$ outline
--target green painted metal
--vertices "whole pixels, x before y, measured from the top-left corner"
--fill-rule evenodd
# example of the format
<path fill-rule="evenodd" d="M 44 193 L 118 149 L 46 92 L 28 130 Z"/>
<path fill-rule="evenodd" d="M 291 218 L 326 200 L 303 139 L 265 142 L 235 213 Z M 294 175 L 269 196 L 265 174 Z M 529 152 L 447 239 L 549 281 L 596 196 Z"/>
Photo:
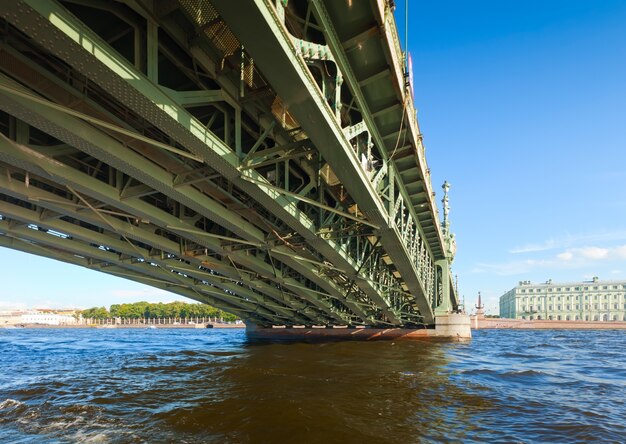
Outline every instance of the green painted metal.
<path fill-rule="evenodd" d="M 196 153 L 208 163 L 217 167 L 225 177 L 231 179 L 239 186 L 244 189 L 250 189 L 243 179 L 233 178 L 233 174 L 238 174 L 237 170 L 232 168 L 237 164 L 236 159 L 223 154 L 224 150 L 207 151 L 207 148 L 221 147 L 222 142 L 210 133 L 204 130 L 197 122 L 160 90 L 148 82 L 143 82 L 141 73 L 136 72 L 133 67 L 106 48 L 106 44 L 101 41 L 90 30 L 86 29 L 72 17 L 64 12 L 62 8 L 47 4 L 43 5 L 34 3 L 33 5 L 40 13 L 53 18 L 52 23 L 76 41 L 79 37 L 69 32 L 66 23 L 71 23 L 71 29 L 80 29 L 80 42 L 88 41 L 90 47 L 96 47 L 100 49 L 92 55 L 109 67 L 113 74 L 117 74 L 132 87 L 130 100 L 135 100 L 136 88 L 141 95 L 139 100 L 144 100 L 148 96 L 150 103 L 154 104 L 169 117 L 174 118 L 178 124 L 185 122 L 187 127 L 195 138 L 190 140 L 187 135 L 183 135 L 182 142 L 192 142 L 191 151 Z M 311 222 L 306 221 L 306 216 L 294 206 L 292 202 L 282 197 L 280 193 L 269 192 L 259 195 L 259 187 L 255 186 L 250 193 L 257 198 L 262 197 L 265 201 L 266 206 L 271 205 L 282 204 L 280 208 L 275 208 L 274 211 L 288 212 L 287 216 L 295 217 L 299 224 L 296 228 L 301 230 L 304 226 L 315 232 L 314 227 Z M 340 260 L 344 263 L 344 267 L 348 272 L 355 267 L 356 262 L 344 257 L 341 249 L 333 246 L 331 241 L 326 245 L 316 243 L 318 249 L 323 247 L 323 254 L 335 261 Z M 110 84 L 114 90 L 120 88 L 118 80 L 107 77 L 100 80 L 105 84 Z M 394 316 L 383 299 L 377 298 L 377 303 L 382 304 L 388 316 Z M 376 290 L 365 284 L 369 296 L 377 296 Z M 198 138 L 211 144 L 197 145 Z M 180 127 L 176 127 L 171 134 L 179 134 Z M 147 113 L 145 118 L 152 118 L 151 114 Z M 309 239 L 310 235 L 306 233 L 304 239 Z M 257 176 L 257 180 L 263 180 L 262 176 Z M 229 163 L 223 163 L 226 156 Z M 70 57 L 69 61 L 74 61 L 74 57 Z M 359 283 L 368 282 L 360 279 Z M 127 75 L 119 75 L 122 73 L 131 73 Z M 324 284 L 318 281 L 318 285 Z M 101 79 L 96 76 L 96 80 Z"/>
<path fill-rule="evenodd" d="M 235 4 L 221 0 L 200 3 L 187 0 L 158 5 L 130 0 L 113 5 L 116 21 L 108 26 L 128 27 L 133 45 L 115 48 L 107 42 L 107 29 L 95 20 L 105 6 L 97 2 L 83 2 L 80 11 L 55 1 L 15 0 L 0 12 L 0 17 L 24 34 L 5 26 L 0 31 L 0 91 L 0 212 L 4 236 L 0 244 L 143 282 L 219 306 L 260 324 L 407 326 L 433 323 L 434 314 L 455 310 L 458 305 L 449 267 L 454 255 L 454 238 L 449 228 L 447 193 L 444 197 L 444 225 L 440 226 L 411 97 L 407 96 L 392 16 L 383 2 L 354 2 L 351 16 L 345 13 L 346 4 L 313 0 L 303 3 L 255 0 L 243 16 Z M 49 64 L 35 64 L 30 59 L 33 50 Z M 359 50 L 368 57 L 368 67 L 360 63 Z M 69 75 L 59 77 L 48 65 Z"/>

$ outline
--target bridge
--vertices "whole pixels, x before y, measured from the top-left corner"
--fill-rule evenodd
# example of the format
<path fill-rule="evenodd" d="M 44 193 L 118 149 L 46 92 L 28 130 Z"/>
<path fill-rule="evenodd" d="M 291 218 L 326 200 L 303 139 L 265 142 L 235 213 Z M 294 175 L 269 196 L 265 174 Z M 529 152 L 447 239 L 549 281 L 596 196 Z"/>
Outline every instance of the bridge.
<path fill-rule="evenodd" d="M 447 183 L 444 187 L 444 218 L 440 221 L 392 6 L 387 0 L 56 0 L 6 0 L 0 9 L 0 246 L 35 254 L 157 287 L 229 311 L 258 326 L 337 326 L 383 328 L 435 327 L 436 319 L 459 309 L 450 269 L 456 247 L 448 221 Z"/>

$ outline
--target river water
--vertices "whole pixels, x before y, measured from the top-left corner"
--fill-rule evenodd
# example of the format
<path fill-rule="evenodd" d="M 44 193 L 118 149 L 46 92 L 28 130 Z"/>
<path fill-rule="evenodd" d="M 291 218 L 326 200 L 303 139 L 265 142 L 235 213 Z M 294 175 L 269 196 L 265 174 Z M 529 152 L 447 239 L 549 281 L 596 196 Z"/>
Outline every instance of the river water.
<path fill-rule="evenodd" d="M 389 342 L 250 343 L 242 330 L 0 329 L 0 442 L 63 442 L 301 443 L 542 442 L 626 442 L 626 331 L 551 331 L 487 330 L 475 332 L 470 343 Z"/>

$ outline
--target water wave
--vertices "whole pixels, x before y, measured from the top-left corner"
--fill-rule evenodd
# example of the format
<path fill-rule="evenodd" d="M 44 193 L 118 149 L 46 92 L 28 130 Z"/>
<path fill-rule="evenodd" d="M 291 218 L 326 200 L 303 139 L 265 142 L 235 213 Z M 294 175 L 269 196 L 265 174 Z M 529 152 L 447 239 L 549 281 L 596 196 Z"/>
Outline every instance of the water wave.
<path fill-rule="evenodd" d="M 184 330 L 18 330 L 0 331 L 0 442 L 190 442 L 378 442 L 622 442 L 625 435 L 626 335 L 620 332 L 479 331 L 469 344 L 433 344 L 422 342 L 357 342 L 262 344 L 248 343 L 242 331 Z"/>

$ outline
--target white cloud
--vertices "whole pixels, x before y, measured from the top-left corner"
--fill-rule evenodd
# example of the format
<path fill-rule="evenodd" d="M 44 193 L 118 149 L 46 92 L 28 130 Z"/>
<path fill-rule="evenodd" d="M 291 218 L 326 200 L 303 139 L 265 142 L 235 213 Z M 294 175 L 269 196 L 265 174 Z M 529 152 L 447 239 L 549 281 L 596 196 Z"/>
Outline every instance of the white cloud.
<path fill-rule="evenodd" d="M 620 230 L 618 231 L 607 231 L 598 233 L 584 234 L 567 234 L 557 237 L 552 237 L 540 243 L 533 243 L 511 249 L 509 252 L 513 254 L 517 254 L 530 253 L 553 250 L 563 248 L 568 248 L 582 244 L 594 244 L 606 242 L 618 242 L 626 240 L 626 230 Z"/>
<path fill-rule="evenodd" d="M 609 249 L 596 247 L 588 247 L 584 248 L 576 249 L 577 251 L 582 257 L 594 260 L 599 260 L 608 258 L 609 253 Z"/>
<path fill-rule="evenodd" d="M 524 274 L 536 270 L 543 269 L 558 270 L 562 269 L 589 268 L 592 264 L 600 262 L 618 261 L 626 259 L 626 245 L 622 245 L 608 248 L 593 246 L 589 246 L 578 248 L 570 248 L 545 259 L 534 259 L 520 260 L 490 264 L 484 263 L 477 264 L 472 271 L 474 273 L 491 273 L 503 276 Z"/>
<path fill-rule="evenodd" d="M 528 253 L 536 252 L 545 251 L 553 249 L 558 248 L 562 241 L 558 241 L 552 238 L 541 243 L 535 244 L 528 244 L 524 246 L 511 249 L 509 252 L 513 254 Z"/>
<path fill-rule="evenodd" d="M 471 271 L 474 273 L 492 273 L 497 275 L 506 276 L 526 273 L 534 269 L 549 266 L 551 261 L 541 260 L 534 260 L 530 259 L 528 260 L 504 262 L 495 264 L 481 263 L 477 264 Z"/>
<path fill-rule="evenodd" d="M 572 252 L 568 251 L 565 252 L 557 254 L 557 258 L 564 261 L 568 261 L 572 259 L 574 257 Z"/>
<path fill-rule="evenodd" d="M 621 259 L 626 258 L 626 245 L 621 246 L 606 248 L 591 246 L 579 248 L 571 248 L 563 252 L 556 255 L 557 259 L 564 261 L 572 261 L 576 260 L 581 261 L 587 259 L 591 261 L 595 261 L 613 259 Z"/>

